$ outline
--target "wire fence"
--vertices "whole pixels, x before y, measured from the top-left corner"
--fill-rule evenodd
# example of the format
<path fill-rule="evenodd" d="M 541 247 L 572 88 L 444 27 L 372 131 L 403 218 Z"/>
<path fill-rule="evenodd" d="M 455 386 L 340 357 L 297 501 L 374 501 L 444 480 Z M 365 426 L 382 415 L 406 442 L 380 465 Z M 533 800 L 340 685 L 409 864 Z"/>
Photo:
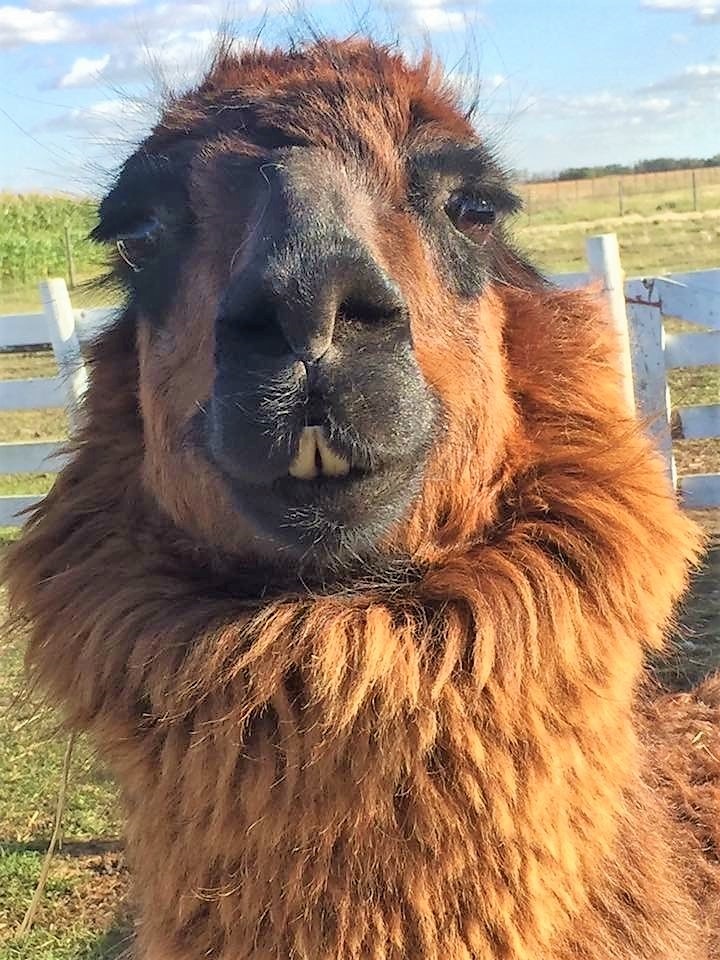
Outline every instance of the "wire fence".
<path fill-rule="evenodd" d="M 720 209 L 720 167 L 705 167 L 689 170 L 677 170 L 648 173 L 635 173 L 584 179 L 521 183 L 517 188 L 524 202 L 524 216 L 528 222 L 551 222 L 556 219 L 565 222 L 572 220 L 589 220 L 636 215 L 647 217 L 665 213 L 694 213 Z"/>

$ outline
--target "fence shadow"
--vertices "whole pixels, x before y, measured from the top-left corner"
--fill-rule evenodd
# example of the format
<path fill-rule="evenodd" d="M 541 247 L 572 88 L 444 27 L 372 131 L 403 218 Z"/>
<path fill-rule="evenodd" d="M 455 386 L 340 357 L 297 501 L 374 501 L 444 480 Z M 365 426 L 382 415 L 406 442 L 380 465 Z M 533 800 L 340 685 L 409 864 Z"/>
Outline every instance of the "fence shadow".
<path fill-rule="evenodd" d="M 651 664 L 653 672 L 663 685 L 676 690 L 689 689 L 708 675 L 720 669 L 720 511 L 694 511 L 690 514 L 703 526 L 708 537 L 707 552 L 701 567 L 693 576 L 689 593 L 685 598 L 679 611 L 679 620 L 672 639 L 672 646 L 669 654 L 655 658 Z"/>
<path fill-rule="evenodd" d="M 134 931 L 131 922 L 128 917 L 124 916 L 108 931 L 98 937 L 96 942 L 83 949 L 74 960 L 132 960 L 133 956 Z"/>

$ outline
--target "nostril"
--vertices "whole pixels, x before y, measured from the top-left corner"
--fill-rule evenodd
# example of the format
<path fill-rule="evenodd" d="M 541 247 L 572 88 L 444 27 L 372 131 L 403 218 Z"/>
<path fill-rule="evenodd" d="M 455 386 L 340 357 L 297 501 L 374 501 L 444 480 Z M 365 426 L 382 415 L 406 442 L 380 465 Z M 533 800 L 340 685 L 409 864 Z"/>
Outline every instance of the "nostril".
<path fill-rule="evenodd" d="M 403 306 L 397 302 L 377 302 L 372 300 L 352 297 L 345 300 L 340 304 L 337 310 L 337 319 L 355 321 L 363 323 L 379 323 L 400 318 L 404 312 Z"/>
<path fill-rule="evenodd" d="M 368 259 L 358 263 L 353 278 L 348 277 L 349 282 L 339 300 L 339 304 L 336 311 L 336 319 L 359 323 L 380 324 L 405 319 L 407 312 L 406 305 L 399 287 L 374 261 Z"/>
<path fill-rule="evenodd" d="M 248 353 L 272 357 L 282 357 L 287 351 L 287 345 L 276 318 L 276 313 L 271 303 L 261 298 L 249 296 L 245 298 L 238 296 L 222 304 L 216 320 L 216 353 L 225 354 L 229 351 L 233 354 L 244 355 Z"/>

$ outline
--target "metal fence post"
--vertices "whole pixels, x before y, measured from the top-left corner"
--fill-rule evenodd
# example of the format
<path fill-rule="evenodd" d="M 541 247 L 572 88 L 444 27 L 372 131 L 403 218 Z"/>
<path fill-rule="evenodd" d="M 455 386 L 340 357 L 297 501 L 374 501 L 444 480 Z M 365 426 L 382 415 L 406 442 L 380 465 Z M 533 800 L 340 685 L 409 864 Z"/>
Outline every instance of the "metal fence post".
<path fill-rule="evenodd" d="M 76 284 L 75 271 L 75 267 L 69 228 L 67 224 L 64 227 L 64 238 L 66 261 L 68 273 L 68 277 L 71 290 L 75 289 Z"/>

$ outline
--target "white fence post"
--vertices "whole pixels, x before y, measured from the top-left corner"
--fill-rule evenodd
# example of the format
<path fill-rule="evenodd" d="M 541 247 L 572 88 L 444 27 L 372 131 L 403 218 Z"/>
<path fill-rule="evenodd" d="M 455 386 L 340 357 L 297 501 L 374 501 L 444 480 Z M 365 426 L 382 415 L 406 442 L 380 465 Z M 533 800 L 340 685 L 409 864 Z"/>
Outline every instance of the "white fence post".
<path fill-rule="evenodd" d="M 613 325 L 617 333 L 620 350 L 620 367 L 628 410 L 635 413 L 632 358 L 624 291 L 624 273 L 621 262 L 617 238 L 616 234 L 605 234 L 586 238 L 586 254 L 591 278 L 602 281 Z"/>
<path fill-rule="evenodd" d="M 45 280 L 38 285 L 44 312 L 47 317 L 49 332 L 60 375 L 68 395 L 68 414 L 71 432 L 79 425 L 80 402 L 87 387 L 87 375 L 75 326 L 75 317 L 67 288 L 64 280 L 58 278 Z"/>
<path fill-rule="evenodd" d="M 672 443 L 670 414 L 671 404 L 666 367 L 664 326 L 660 302 L 654 302 L 646 289 L 644 297 L 635 295 L 635 286 L 643 281 L 635 281 L 629 285 L 627 306 L 633 342 L 632 355 L 638 413 L 649 423 L 649 428 L 666 463 L 669 476 L 674 488 L 677 487 L 677 474 Z"/>

